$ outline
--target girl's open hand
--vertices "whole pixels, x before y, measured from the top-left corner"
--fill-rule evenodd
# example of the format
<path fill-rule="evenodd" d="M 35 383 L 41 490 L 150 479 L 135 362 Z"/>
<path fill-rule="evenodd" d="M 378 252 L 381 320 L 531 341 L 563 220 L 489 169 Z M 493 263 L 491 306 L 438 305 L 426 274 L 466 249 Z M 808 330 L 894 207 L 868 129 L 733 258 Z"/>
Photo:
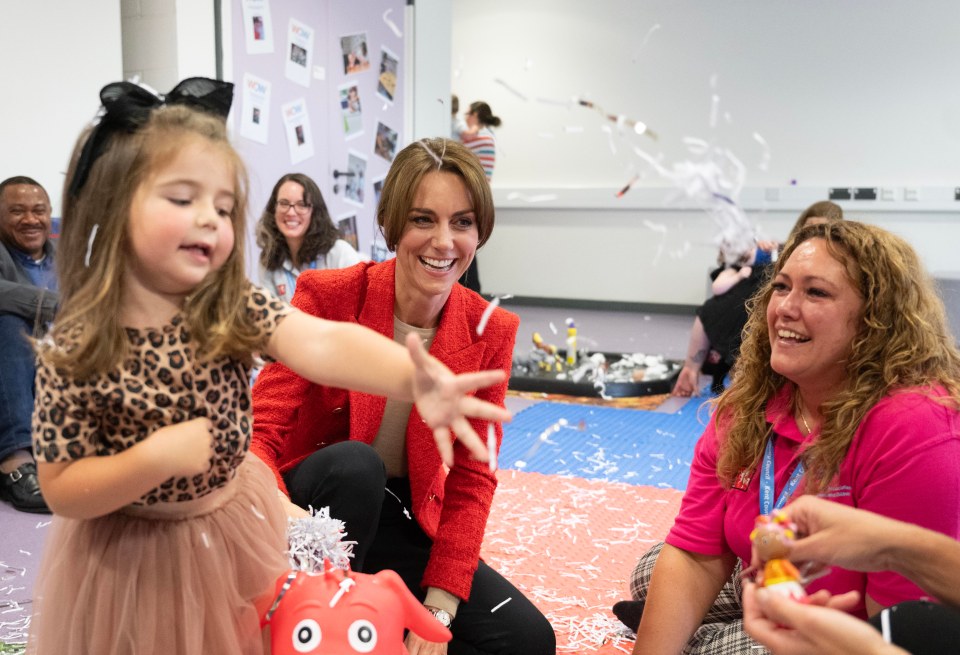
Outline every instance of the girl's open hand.
<path fill-rule="evenodd" d="M 415 367 L 413 379 L 413 395 L 417 409 L 423 419 L 432 430 L 443 462 L 450 468 L 453 464 L 453 433 L 477 460 L 488 461 L 489 457 L 485 444 L 470 425 L 468 417 L 498 422 L 510 421 L 512 415 L 504 408 L 468 395 L 474 390 L 502 382 L 506 374 L 500 369 L 455 375 L 441 362 L 427 353 L 419 336 L 411 332 L 407 337 L 406 345 Z"/>

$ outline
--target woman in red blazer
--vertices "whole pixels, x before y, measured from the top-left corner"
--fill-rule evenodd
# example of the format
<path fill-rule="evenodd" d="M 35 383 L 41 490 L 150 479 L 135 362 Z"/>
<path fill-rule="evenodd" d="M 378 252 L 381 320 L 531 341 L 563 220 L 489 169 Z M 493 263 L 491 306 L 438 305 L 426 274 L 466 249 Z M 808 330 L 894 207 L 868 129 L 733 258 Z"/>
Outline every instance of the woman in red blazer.
<path fill-rule="evenodd" d="M 555 637 L 549 622 L 515 587 L 478 558 L 497 479 L 486 464 L 472 459 L 466 449 L 454 442 L 454 464 L 449 470 L 444 466 L 432 432 L 411 405 L 372 395 L 312 384 L 276 362 L 264 368 L 253 389 L 254 433 L 251 450 L 274 469 L 280 489 L 300 508 L 330 506 L 330 515 L 344 521 L 348 538 L 355 541 L 353 569 L 370 573 L 385 569 L 397 570 L 408 586 L 453 634 L 451 644 L 434 644 L 409 633 L 405 644 L 412 655 L 432 653 L 555 653 Z M 346 269 L 303 272 L 298 281 L 292 305 L 317 317 L 360 324 L 401 342 L 413 331 L 426 340 L 430 353 L 457 373 L 499 368 L 509 374 L 519 318 L 503 309 L 494 309 L 480 335 L 477 329 L 488 302 L 456 283 L 494 228 L 492 195 L 478 159 L 462 145 L 447 139 L 423 139 L 399 152 L 386 178 L 376 216 L 387 244 L 397 258 L 378 264 L 362 263 Z M 478 397 L 502 406 L 507 381 L 476 392 Z M 486 424 L 476 420 L 472 426 L 478 434 L 487 434 Z M 502 437 L 501 425 L 495 425 L 497 449 Z"/>

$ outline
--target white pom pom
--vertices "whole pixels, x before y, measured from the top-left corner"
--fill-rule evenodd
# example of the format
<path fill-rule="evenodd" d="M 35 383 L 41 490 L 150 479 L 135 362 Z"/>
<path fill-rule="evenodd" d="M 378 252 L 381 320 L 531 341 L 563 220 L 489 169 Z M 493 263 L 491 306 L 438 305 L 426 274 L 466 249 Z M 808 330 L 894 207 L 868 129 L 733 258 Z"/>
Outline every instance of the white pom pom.
<path fill-rule="evenodd" d="M 292 569 L 312 573 L 322 572 L 324 559 L 340 569 L 349 570 L 349 559 L 353 557 L 352 549 L 356 542 L 343 540 L 345 534 L 343 521 L 329 517 L 329 507 L 324 507 L 319 510 L 311 509 L 311 516 L 298 519 L 288 519 L 289 562 Z"/>

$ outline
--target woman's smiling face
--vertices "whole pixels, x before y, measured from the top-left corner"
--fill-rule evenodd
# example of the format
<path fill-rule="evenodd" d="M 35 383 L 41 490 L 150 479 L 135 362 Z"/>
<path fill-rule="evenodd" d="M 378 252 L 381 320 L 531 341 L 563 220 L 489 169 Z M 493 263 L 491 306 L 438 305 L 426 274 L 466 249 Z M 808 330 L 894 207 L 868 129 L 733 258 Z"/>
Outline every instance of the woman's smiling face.
<path fill-rule="evenodd" d="M 766 311 L 771 349 L 771 368 L 802 388 L 807 387 L 827 391 L 842 385 L 846 377 L 846 366 L 853 340 L 858 332 L 864 303 L 860 293 L 850 280 L 845 266 L 831 254 L 824 239 L 812 238 L 802 243 L 794 250 L 774 280 L 772 294 Z"/>
<path fill-rule="evenodd" d="M 434 296 L 445 302 L 452 288 L 469 266 L 476 252 L 479 236 L 473 205 L 465 184 L 458 175 L 447 172 L 430 172 L 422 178 L 406 219 L 406 224 L 397 246 L 397 289 L 422 295 L 424 299 Z"/>

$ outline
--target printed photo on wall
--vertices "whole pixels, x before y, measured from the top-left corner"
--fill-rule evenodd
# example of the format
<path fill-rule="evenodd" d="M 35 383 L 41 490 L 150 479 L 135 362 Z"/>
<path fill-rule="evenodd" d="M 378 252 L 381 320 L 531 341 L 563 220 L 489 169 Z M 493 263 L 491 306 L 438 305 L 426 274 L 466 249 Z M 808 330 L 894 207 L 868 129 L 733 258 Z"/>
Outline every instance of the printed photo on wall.
<path fill-rule="evenodd" d="M 359 251 L 357 230 L 356 223 L 356 214 L 352 213 L 338 217 L 338 230 L 341 238 L 352 246 L 354 249 Z"/>
<path fill-rule="evenodd" d="M 374 193 L 374 198 L 375 206 L 379 205 L 381 195 L 383 186 L 385 180 L 385 176 L 382 176 L 373 180 L 372 185 Z"/>
<path fill-rule="evenodd" d="M 341 49 L 343 58 L 344 74 L 349 74 L 361 72 L 369 69 L 370 65 L 366 33 L 360 33 L 341 37 Z"/>
<path fill-rule="evenodd" d="M 343 121 L 343 127 L 345 135 L 348 140 L 363 134 L 362 110 L 359 92 L 359 87 L 357 83 L 353 82 L 339 86 L 338 91 L 339 99 Z"/>
<path fill-rule="evenodd" d="M 349 202 L 357 205 L 362 206 L 364 202 L 365 188 L 365 179 L 367 163 L 366 157 L 359 153 L 351 150 L 348 154 L 348 165 L 347 169 L 350 174 L 347 178 L 344 193 L 344 198 Z"/>
<path fill-rule="evenodd" d="M 309 158 L 314 155 L 314 149 L 311 129 L 305 100 L 301 98 L 283 105 L 281 109 L 287 138 L 291 164 L 295 164 Z"/>
<path fill-rule="evenodd" d="M 377 130 L 374 147 L 374 153 L 388 161 L 392 162 L 396 153 L 398 138 L 397 132 L 386 125 L 382 123 L 378 122 Z"/>
<path fill-rule="evenodd" d="M 310 87 L 310 77 L 314 37 L 314 30 L 303 23 L 292 18 L 289 22 L 287 52 L 287 58 L 285 72 L 287 78 L 305 87 Z"/>
<path fill-rule="evenodd" d="M 381 59 L 377 90 L 377 94 L 389 102 L 393 102 L 396 90 L 399 62 L 398 57 L 386 47 L 382 47 L 382 55 Z"/>
<path fill-rule="evenodd" d="M 262 144 L 268 144 L 268 134 L 271 82 L 248 73 L 243 76 L 243 87 L 240 134 L 243 137 Z"/>
<path fill-rule="evenodd" d="M 247 54 L 264 54 L 273 52 L 273 25 L 270 13 L 270 0 L 243 0 L 242 7 L 245 41 Z"/>

